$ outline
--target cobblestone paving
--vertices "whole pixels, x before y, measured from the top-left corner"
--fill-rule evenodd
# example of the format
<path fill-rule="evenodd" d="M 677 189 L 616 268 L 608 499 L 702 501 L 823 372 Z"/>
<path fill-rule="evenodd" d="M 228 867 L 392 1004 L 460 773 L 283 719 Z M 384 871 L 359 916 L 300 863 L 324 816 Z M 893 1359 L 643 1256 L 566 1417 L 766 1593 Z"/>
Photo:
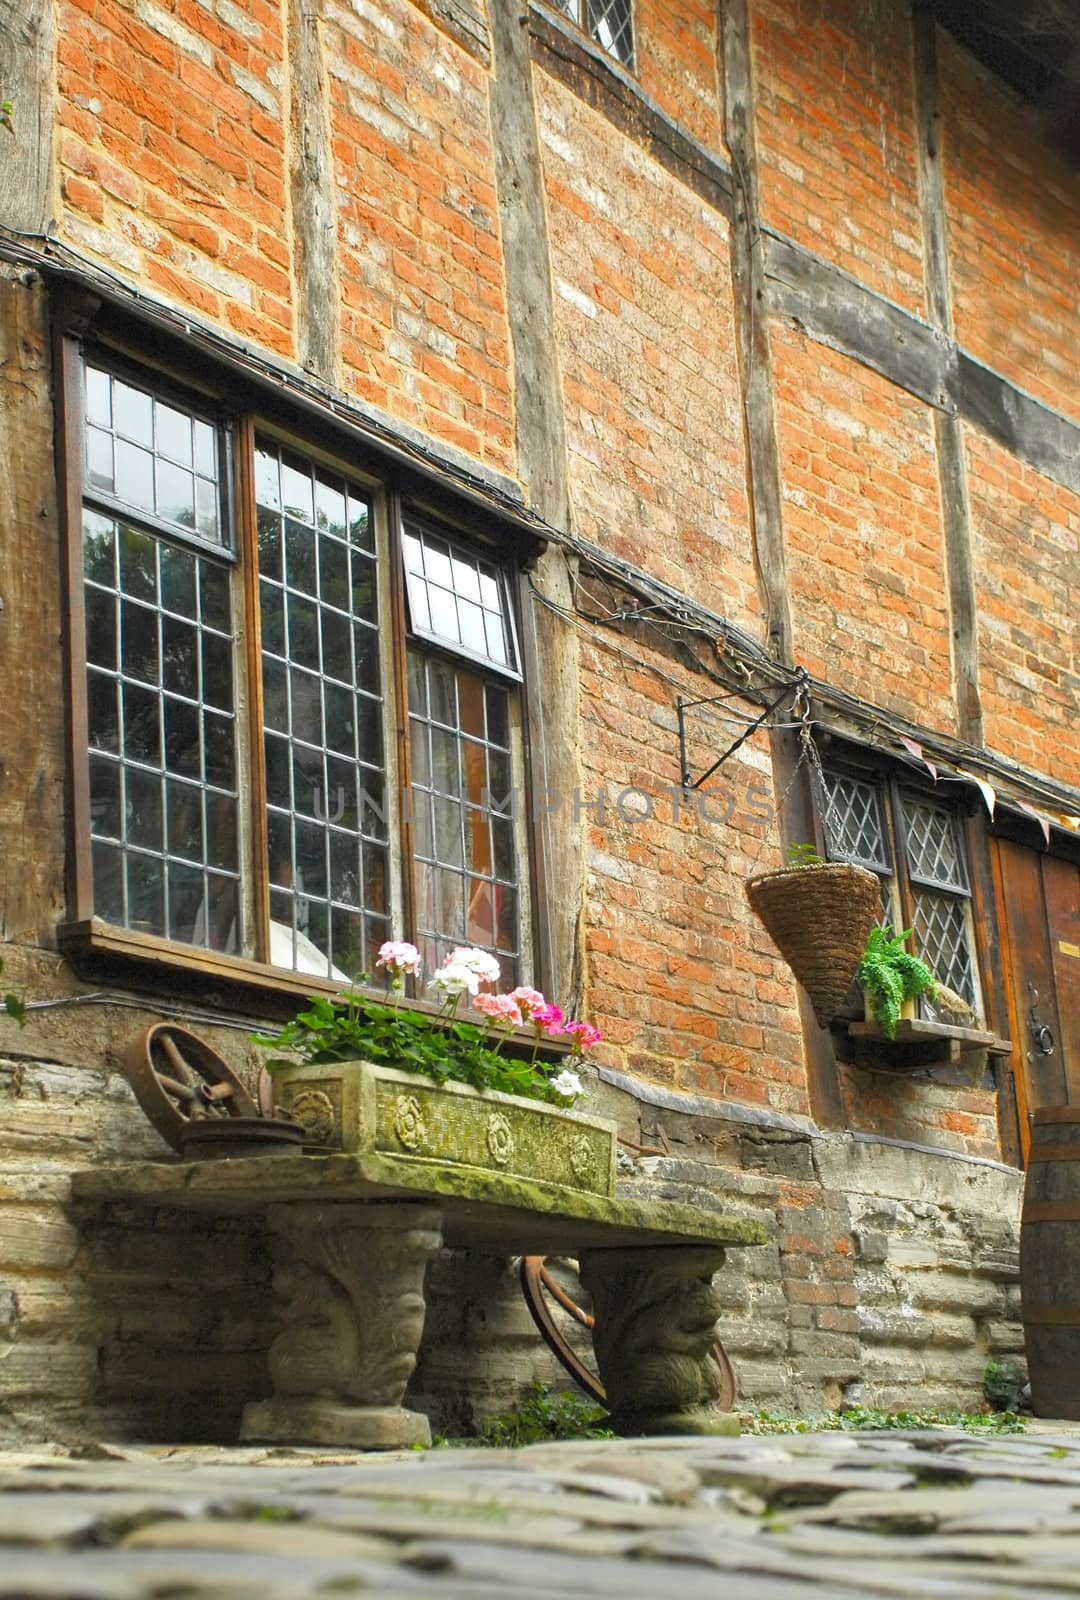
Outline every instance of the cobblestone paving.
<path fill-rule="evenodd" d="M 945 1430 L 540 1445 L 517 1451 L 473 1449 L 375 1455 L 247 1449 L 96 1447 L 92 1456 L 0 1453 L 0 1596 L 25 1600 L 180 1600 L 221 1596 L 246 1600 L 358 1594 L 378 1600 L 419 1595 L 435 1600 L 566 1600 L 574 1594 L 688 1600 L 812 1600 L 817 1597 L 902 1596 L 1040 1600 L 1080 1593 L 1080 1428 L 1042 1424 L 1026 1436 L 980 1437 Z"/>

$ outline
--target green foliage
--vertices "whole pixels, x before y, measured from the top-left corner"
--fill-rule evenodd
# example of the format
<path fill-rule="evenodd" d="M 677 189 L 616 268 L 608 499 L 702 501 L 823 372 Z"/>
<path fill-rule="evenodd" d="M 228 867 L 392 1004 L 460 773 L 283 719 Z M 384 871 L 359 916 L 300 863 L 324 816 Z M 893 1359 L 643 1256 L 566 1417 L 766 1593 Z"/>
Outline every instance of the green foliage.
<path fill-rule="evenodd" d="M 276 1035 L 253 1034 L 256 1043 L 291 1052 L 294 1058 L 276 1057 L 265 1062 L 269 1074 L 299 1064 L 314 1065 L 360 1059 L 425 1075 L 440 1083 L 449 1079 L 482 1090 L 490 1090 L 540 1100 L 565 1107 L 574 1101 L 556 1090 L 543 1063 L 503 1056 L 496 1045 L 489 1044 L 486 1030 L 474 1024 L 447 1016 L 437 1019 L 402 1006 L 374 1002 L 352 993 L 338 999 L 316 998 Z"/>
<path fill-rule="evenodd" d="M 5 99 L 0 102 L 0 127 L 5 128 L 8 132 L 13 134 L 15 131 L 13 117 L 13 102 L 9 99 Z"/>
<path fill-rule="evenodd" d="M 26 1007 L 22 997 L 12 991 L 0 995 L 0 1011 L 4 1012 L 22 1027 L 26 1020 Z M 0 958 L 0 975 L 3 970 L 3 962 Z"/>
<path fill-rule="evenodd" d="M 890 927 L 875 927 L 871 932 L 855 978 L 869 998 L 873 1015 L 882 1026 L 888 1038 L 894 1039 L 903 999 L 936 993 L 936 983 L 930 968 L 922 961 L 903 948 L 911 930 L 892 936 Z"/>
<path fill-rule="evenodd" d="M 554 1391 L 541 1382 L 535 1381 L 524 1398 L 517 1405 L 489 1417 L 484 1423 L 480 1437 L 483 1444 L 499 1447 L 518 1447 L 548 1440 L 587 1439 L 609 1439 L 617 1436 L 600 1425 L 608 1413 L 585 1396 L 563 1391 Z"/>
<path fill-rule="evenodd" d="M 1014 1411 L 1018 1409 L 1025 1379 L 1022 1370 L 1015 1361 L 1007 1359 L 999 1361 L 992 1358 L 987 1360 L 984 1368 L 983 1385 L 984 1395 L 988 1404 L 996 1411 Z"/>
<path fill-rule="evenodd" d="M 805 867 L 824 864 L 813 843 L 806 841 L 796 841 L 789 845 L 787 852 L 788 865 L 793 868 Z"/>
<path fill-rule="evenodd" d="M 918 1430 L 933 1427 L 955 1428 L 974 1433 L 1010 1434 L 1026 1431 L 1026 1420 L 1010 1411 L 967 1413 L 958 1410 L 884 1411 L 858 1405 L 818 1415 L 794 1417 L 761 1410 L 751 1413 L 745 1421 L 744 1432 L 759 1434 L 841 1431 Z"/>

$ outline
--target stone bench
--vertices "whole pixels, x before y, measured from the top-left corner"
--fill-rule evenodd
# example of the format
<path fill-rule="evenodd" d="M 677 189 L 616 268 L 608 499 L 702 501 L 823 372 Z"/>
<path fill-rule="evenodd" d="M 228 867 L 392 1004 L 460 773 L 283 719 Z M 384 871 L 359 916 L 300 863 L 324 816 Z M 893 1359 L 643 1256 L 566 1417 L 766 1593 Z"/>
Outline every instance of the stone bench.
<path fill-rule="evenodd" d="M 731 1422 L 711 1408 L 718 1382 L 710 1354 L 720 1307 L 711 1282 L 728 1248 L 766 1242 L 761 1224 L 679 1204 L 623 1200 L 450 1164 L 359 1152 L 221 1161 L 125 1164 L 82 1172 L 73 1181 L 77 1200 L 136 1203 L 218 1215 L 265 1215 L 274 1240 L 274 1288 L 282 1327 L 268 1352 L 274 1395 L 245 1408 L 243 1438 L 381 1449 L 431 1441 L 427 1419 L 402 1407 L 424 1326 L 424 1271 L 441 1244 L 499 1254 L 576 1255 L 583 1283 L 593 1298 L 595 1354 L 617 1431 L 636 1434 L 727 1431 Z"/>

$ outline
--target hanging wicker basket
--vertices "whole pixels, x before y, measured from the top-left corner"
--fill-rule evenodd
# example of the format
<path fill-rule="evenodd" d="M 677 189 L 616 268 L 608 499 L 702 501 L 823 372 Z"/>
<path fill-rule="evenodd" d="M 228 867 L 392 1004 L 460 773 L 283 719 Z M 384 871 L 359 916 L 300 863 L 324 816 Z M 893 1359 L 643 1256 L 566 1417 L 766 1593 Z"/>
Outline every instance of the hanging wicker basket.
<path fill-rule="evenodd" d="M 843 1004 L 854 978 L 870 932 L 880 913 L 880 891 L 877 877 L 865 868 L 843 863 L 821 863 L 767 874 L 747 881 L 746 890 L 751 906 L 796 977 L 810 997 L 819 1024 L 826 1027 Z"/>

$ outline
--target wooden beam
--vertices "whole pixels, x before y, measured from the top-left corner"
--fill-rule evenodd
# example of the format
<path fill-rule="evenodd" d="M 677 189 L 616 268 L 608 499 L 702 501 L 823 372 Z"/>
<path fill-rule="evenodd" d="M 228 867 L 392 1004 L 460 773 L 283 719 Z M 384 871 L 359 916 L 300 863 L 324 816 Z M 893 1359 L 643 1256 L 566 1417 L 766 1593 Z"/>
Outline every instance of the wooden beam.
<path fill-rule="evenodd" d="M 978 622 L 973 540 L 962 424 L 952 410 L 935 410 L 934 423 L 942 515 L 955 692 L 959 734 L 977 747 L 984 743 L 979 679 Z M 923 227 L 927 300 L 931 324 L 948 338 L 953 332 L 940 132 L 941 122 L 936 23 L 926 0 L 915 0 L 912 15 L 914 55 L 914 81 L 920 197 Z"/>
<path fill-rule="evenodd" d="M 337 202 L 327 111 L 329 102 L 321 30 L 320 5 L 309 0 L 290 0 L 289 13 L 292 169 L 291 179 L 294 226 L 298 356 L 302 367 L 330 386 L 337 387 L 340 343 L 340 289 L 337 265 Z"/>
<path fill-rule="evenodd" d="M 475 6 L 468 0 L 412 0 L 417 8 L 485 68 L 490 67 L 491 53 L 489 34 L 482 7 Z"/>
<path fill-rule="evenodd" d="M 782 478 L 774 405 L 767 291 L 761 242 L 748 0 L 724 0 L 718 17 L 726 140 L 731 153 L 735 187 L 731 234 L 731 248 L 736 338 L 742 396 L 744 436 L 748 467 L 752 532 L 769 649 L 785 664 L 793 664 L 793 638 L 782 521 Z"/>
<path fill-rule="evenodd" d="M 991 437 L 1022 461 L 1062 485 L 1080 494 L 1080 424 L 1060 415 L 960 349 L 948 333 L 902 309 L 840 270 L 783 237 L 764 230 L 765 271 L 774 313 L 786 317 L 813 340 L 848 355 L 947 415 L 960 417 Z"/>
<path fill-rule="evenodd" d="M 11 100 L 14 132 L 0 130 L 3 143 L 0 191 L 0 224 L 15 232 L 45 236 L 52 214 L 53 136 L 55 117 L 54 53 L 55 23 L 52 0 L 0 0 L 0 99 Z"/>
<path fill-rule="evenodd" d="M 497 4 L 490 8 L 492 56 L 490 103 L 496 154 L 496 175 L 508 304 L 518 312 L 510 318 L 514 369 L 517 464 L 529 506 L 550 527 L 569 533 L 570 495 L 562 381 L 559 367 L 542 163 L 537 122 L 529 34 L 516 5 Z M 565 620 L 534 600 L 528 580 L 521 582 L 518 595 L 526 669 L 524 698 L 528 788 L 569 798 L 582 784 L 577 740 L 579 696 L 577 635 Z M 569 1009 L 580 1001 L 583 984 L 581 917 L 584 894 L 583 829 L 574 825 L 569 803 L 538 815 L 533 834 L 534 943 L 537 979 Z M 530 581 L 547 600 L 567 611 L 573 610 L 573 579 L 577 563 L 565 550 L 552 546 L 538 557 Z"/>

